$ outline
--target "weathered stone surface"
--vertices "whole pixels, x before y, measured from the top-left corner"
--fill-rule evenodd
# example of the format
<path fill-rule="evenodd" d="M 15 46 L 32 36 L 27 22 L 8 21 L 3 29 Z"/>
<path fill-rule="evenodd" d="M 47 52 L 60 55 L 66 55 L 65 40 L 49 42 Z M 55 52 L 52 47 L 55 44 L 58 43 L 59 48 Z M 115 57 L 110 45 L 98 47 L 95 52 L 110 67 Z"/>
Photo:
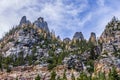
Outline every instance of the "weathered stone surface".
<path fill-rule="evenodd" d="M 76 32 L 73 37 L 73 41 L 74 39 L 77 40 L 84 40 L 84 36 L 83 36 L 82 32 Z"/>
<path fill-rule="evenodd" d="M 68 69 L 76 69 L 78 71 L 83 71 L 83 64 L 82 60 L 79 59 L 79 56 L 75 55 L 70 55 L 70 56 L 65 58 L 63 61 L 64 64 L 66 64 Z"/>
<path fill-rule="evenodd" d="M 90 37 L 89 41 L 93 43 L 96 43 L 97 39 L 96 41 L 96 35 L 93 31 L 90 36 Z"/>
<path fill-rule="evenodd" d="M 49 30 L 47 22 L 45 21 L 44 20 L 42 17 L 39 17 L 38 20 L 35 21 L 34 24 L 47 32 L 49 32 Z"/>
<path fill-rule="evenodd" d="M 20 25 L 21 26 L 23 24 L 28 24 L 32 23 L 28 20 L 27 20 L 26 16 L 23 16 L 21 19 L 19 26 Z"/>
<path fill-rule="evenodd" d="M 67 38 L 63 39 L 63 42 L 68 43 L 71 41 L 70 38 Z"/>

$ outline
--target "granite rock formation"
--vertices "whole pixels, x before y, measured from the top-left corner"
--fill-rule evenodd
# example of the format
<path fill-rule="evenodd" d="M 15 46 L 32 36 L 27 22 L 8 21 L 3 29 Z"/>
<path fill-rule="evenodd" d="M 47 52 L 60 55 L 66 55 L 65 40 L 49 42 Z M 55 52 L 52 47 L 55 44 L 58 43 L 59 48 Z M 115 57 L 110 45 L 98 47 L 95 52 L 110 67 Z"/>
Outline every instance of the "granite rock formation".
<path fill-rule="evenodd" d="M 39 27 L 47 32 L 49 32 L 49 30 L 47 22 L 45 21 L 44 20 L 42 17 L 40 17 L 34 22 L 34 26 L 35 25 Z"/>
<path fill-rule="evenodd" d="M 83 36 L 82 32 L 76 32 L 73 37 L 73 40 L 84 40 L 84 36 Z"/>

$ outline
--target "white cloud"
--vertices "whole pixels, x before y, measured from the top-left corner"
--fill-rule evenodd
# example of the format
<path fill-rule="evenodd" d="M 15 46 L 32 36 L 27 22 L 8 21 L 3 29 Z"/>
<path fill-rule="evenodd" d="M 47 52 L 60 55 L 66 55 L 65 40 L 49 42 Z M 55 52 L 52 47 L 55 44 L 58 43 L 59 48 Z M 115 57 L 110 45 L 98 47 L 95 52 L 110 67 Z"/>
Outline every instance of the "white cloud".
<path fill-rule="evenodd" d="M 12 27 L 18 24 L 19 20 L 19 18 L 24 14 L 20 15 L 19 13 L 21 11 L 22 13 L 22 10 L 19 9 L 21 9 L 27 5 L 28 4 L 29 6 L 31 2 L 28 1 L 30 0 L 1 0 L 0 5 L 0 36 L 1 38 L 3 34 L 4 36 L 5 31 L 6 32 Z"/>
<path fill-rule="evenodd" d="M 2 34 L 7 31 L 14 25 L 18 24 L 20 19 L 23 15 L 25 15 L 32 21 L 33 21 L 40 16 L 44 17 L 47 21 L 50 29 L 54 29 L 57 34 L 57 35 L 64 36 L 66 32 L 62 32 L 63 29 L 66 29 L 72 31 L 71 33 L 75 32 L 75 30 L 81 29 L 86 21 L 87 20 L 79 20 L 81 19 L 77 16 L 83 11 L 84 11 L 87 6 L 87 0 L 80 0 L 78 1 L 76 0 L 77 3 L 79 3 L 77 7 L 76 4 L 72 3 L 68 4 L 70 5 L 64 4 L 64 0 L 57 0 L 53 2 L 54 1 L 50 0 L 47 2 L 46 2 L 43 0 L 14 0 L 10 1 L 6 0 L 2 0 L 0 4 L 0 17 L 1 31 L 2 29 L 1 34 Z M 71 34 L 70 36 L 72 36 Z M 61 34 L 62 33 L 64 34 Z"/>
<path fill-rule="evenodd" d="M 0 5 L 0 38 L 3 33 L 7 31 L 13 26 L 19 24 L 20 18 L 25 15 L 26 15 L 29 20 L 34 21 L 39 17 L 42 16 L 48 23 L 50 29 L 54 29 L 57 35 L 59 35 L 63 37 L 72 37 L 75 32 L 77 31 L 81 31 L 89 28 L 86 26 L 90 26 L 90 28 L 89 29 L 94 31 L 99 35 L 100 35 L 105 26 L 112 16 L 117 15 L 117 17 L 120 16 L 120 12 L 119 14 L 120 9 L 119 5 L 113 0 L 111 0 L 111 2 L 114 1 L 113 5 L 107 5 L 105 2 L 109 0 L 97 0 L 97 5 L 92 8 L 90 5 L 89 0 L 74 0 L 74 2 L 69 0 L 54 0 L 56 1 L 50 0 L 12 0 L 1 0 Z M 85 11 L 87 10 L 89 11 L 85 13 L 81 13 Z M 89 21 L 90 21 L 89 25 L 85 26 Z M 91 25 L 90 24 L 94 24 L 93 26 Z M 89 31 L 87 32 L 91 32 L 93 31 Z"/>
<path fill-rule="evenodd" d="M 114 0 L 111 0 L 109 4 L 104 2 L 107 0 L 98 0 L 99 5 L 100 3 L 98 10 L 97 9 L 94 13 L 94 16 L 97 17 L 96 26 L 96 28 L 94 25 L 94 30 L 96 33 L 98 37 L 99 37 L 105 28 L 105 27 L 112 18 L 113 16 L 117 16 L 115 17 L 120 18 L 120 11 L 119 13 L 120 9 L 120 6 L 116 3 L 114 3 Z M 112 6 L 117 6 L 117 8 L 116 9 Z M 110 4 L 111 3 L 113 4 Z"/>

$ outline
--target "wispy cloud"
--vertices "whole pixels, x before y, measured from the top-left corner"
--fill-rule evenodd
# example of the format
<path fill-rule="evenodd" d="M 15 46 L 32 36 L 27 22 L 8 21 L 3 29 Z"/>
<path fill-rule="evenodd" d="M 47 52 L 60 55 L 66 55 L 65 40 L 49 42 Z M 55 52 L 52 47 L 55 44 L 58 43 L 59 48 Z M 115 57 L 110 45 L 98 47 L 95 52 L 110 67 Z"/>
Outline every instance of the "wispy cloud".
<path fill-rule="evenodd" d="M 115 16 L 120 19 L 120 6 L 117 4 L 120 3 L 120 1 L 119 0 L 113 1 L 115 0 L 99 0 L 97 1 L 99 8 L 98 6 L 98 10 L 95 11 L 94 16 L 95 18 L 96 16 L 97 21 L 93 20 L 91 21 L 96 22 L 96 28 L 94 25 L 94 30 L 97 34 L 98 38 L 100 36 L 105 27 L 112 18 L 114 16 Z"/>
<path fill-rule="evenodd" d="M 107 23 L 114 15 L 118 17 L 120 16 L 120 8 L 118 3 L 120 2 L 119 0 L 116 0 L 116 2 L 113 0 L 94 0 L 94 2 L 90 0 L 45 0 L 9 0 L 11 1 L 5 0 L 1 0 L 0 5 L 0 37 L 13 26 L 17 25 L 19 22 L 21 17 L 25 15 L 26 15 L 29 20 L 33 21 L 37 18 L 41 16 L 45 18 L 45 19 L 48 23 L 50 30 L 55 30 L 56 34 L 61 36 L 62 38 L 67 37 L 71 37 L 72 39 L 73 34 L 77 31 L 82 31 L 87 39 L 89 36 L 90 32 L 94 31 L 95 32 L 96 32 L 98 36 L 100 35 L 104 28 Z"/>

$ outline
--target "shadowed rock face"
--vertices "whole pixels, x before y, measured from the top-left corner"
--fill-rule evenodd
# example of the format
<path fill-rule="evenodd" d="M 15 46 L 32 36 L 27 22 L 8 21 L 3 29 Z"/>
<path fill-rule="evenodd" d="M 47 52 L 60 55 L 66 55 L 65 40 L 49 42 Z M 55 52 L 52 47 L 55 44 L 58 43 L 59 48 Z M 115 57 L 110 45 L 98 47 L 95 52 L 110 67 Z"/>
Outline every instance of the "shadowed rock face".
<path fill-rule="evenodd" d="M 46 21 L 43 21 L 45 20 L 41 17 L 39 17 L 34 23 L 34 24 L 47 32 L 49 32 L 49 29 Z"/>
<path fill-rule="evenodd" d="M 82 32 L 76 32 L 73 37 L 73 39 L 75 39 L 78 40 L 76 39 L 80 40 L 84 40 L 84 36 L 83 36 Z"/>
<path fill-rule="evenodd" d="M 28 20 L 27 20 L 26 16 L 23 16 L 21 19 L 19 26 L 20 25 L 21 26 L 23 24 L 28 24 L 32 23 Z"/>
<path fill-rule="evenodd" d="M 93 32 L 92 31 L 89 41 L 95 43 L 96 43 L 96 34 Z"/>

